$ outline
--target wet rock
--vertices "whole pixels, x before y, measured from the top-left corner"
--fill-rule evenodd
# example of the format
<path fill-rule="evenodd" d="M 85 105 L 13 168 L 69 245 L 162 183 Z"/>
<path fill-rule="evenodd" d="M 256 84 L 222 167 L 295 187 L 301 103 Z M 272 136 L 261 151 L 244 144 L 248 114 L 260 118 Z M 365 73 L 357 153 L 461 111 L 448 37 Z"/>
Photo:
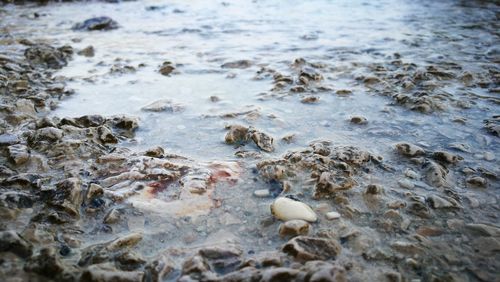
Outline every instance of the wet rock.
<path fill-rule="evenodd" d="M 140 271 L 122 271 L 118 270 L 110 263 L 103 263 L 101 264 L 91 265 L 83 272 L 81 277 L 81 281 L 98 282 L 109 282 L 113 281 L 128 282 L 143 282 L 144 272 Z"/>
<path fill-rule="evenodd" d="M 250 128 L 248 132 L 249 132 L 250 138 L 253 140 L 257 147 L 266 152 L 272 152 L 274 149 L 274 144 L 273 146 L 274 139 L 270 136 L 262 132 L 256 130 L 252 128 Z"/>
<path fill-rule="evenodd" d="M 319 97 L 315 96 L 308 96 L 301 99 L 301 101 L 302 103 L 307 104 L 318 103 L 320 99 Z"/>
<path fill-rule="evenodd" d="M 86 266 L 94 264 L 98 264 L 120 256 L 127 252 L 127 250 L 133 247 L 137 244 L 142 240 L 142 235 L 138 233 L 133 233 L 128 235 L 127 235 L 105 243 L 88 246 L 81 251 L 81 256 L 78 262 L 78 266 Z"/>
<path fill-rule="evenodd" d="M 431 161 L 427 161 L 423 166 L 423 172 L 425 180 L 428 184 L 436 187 L 440 187 L 447 186 L 448 184 L 447 179 L 448 171 L 442 166 L 437 163 Z"/>
<path fill-rule="evenodd" d="M 335 265 L 333 265 L 327 262 L 319 261 L 307 261 L 301 269 L 308 273 L 307 274 L 306 277 L 310 277 L 308 282 L 343 282 L 348 281 L 346 277 L 346 270 L 342 267 Z"/>
<path fill-rule="evenodd" d="M 53 142 L 62 139 L 63 135 L 63 131 L 60 129 L 53 127 L 46 127 L 39 129 L 36 131 L 34 139 L 37 141 L 46 141 Z"/>
<path fill-rule="evenodd" d="M 365 192 L 365 194 L 376 195 L 382 194 L 384 190 L 382 186 L 377 184 L 370 184 L 366 187 Z"/>
<path fill-rule="evenodd" d="M 122 217 L 122 213 L 117 209 L 113 208 L 106 214 L 103 220 L 104 223 L 107 224 L 114 224 L 120 222 Z"/>
<path fill-rule="evenodd" d="M 353 116 L 350 120 L 351 123 L 356 124 L 362 125 L 363 124 L 367 124 L 368 122 L 368 121 L 365 117 L 359 116 Z"/>
<path fill-rule="evenodd" d="M 178 112 L 182 111 L 184 108 L 182 105 L 175 103 L 170 100 L 166 99 L 162 99 L 164 100 L 159 100 L 152 103 L 141 108 L 141 110 L 151 112 L 167 112 L 171 113 Z"/>
<path fill-rule="evenodd" d="M 147 150 L 144 154 L 146 156 L 157 158 L 160 158 L 164 156 L 165 154 L 165 152 L 163 148 L 159 146 L 153 148 L 151 148 Z"/>
<path fill-rule="evenodd" d="M 135 118 L 124 116 L 120 116 L 118 117 L 114 117 L 112 120 L 115 126 L 118 128 L 130 131 L 133 131 L 139 127 L 138 122 L 139 121 Z"/>
<path fill-rule="evenodd" d="M 463 152 L 470 153 L 472 152 L 471 147 L 469 144 L 463 143 L 454 142 L 454 143 L 449 144 L 449 148 L 461 151 Z"/>
<path fill-rule="evenodd" d="M 175 69 L 175 68 L 172 63 L 173 62 L 167 61 L 166 61 L 160 66 L 159 73 L 165 76 L 169 76 Z"/>
<path fill-rule="evenodd" d="M 106 245 L 106 250 L 110 251 L 114 251 L 135 246 L 137 244 L 142 240 L 142 234 L 138 233 L 132 233 L 125 236 L 118 238 L 117 239 L 110 242 Z"/>
<path fill-rule="evenodd" d="M 105 120 L 104 116 L 98 115 L 86 115 L 74 119 L 74 125 L 80 127 L 86 128 L 93 127 L 98 127 L 104 124 Z M 67 122 L 68 121 L 64 122 L 62 119 L 61 123 L 68 123 Z M 72 123 L 70 122 L 69 122 L 70 125 Z"/>
<path fill-rule="evenodd" d="M 77 178 L 70 178 L 57 183 L 55 188 L 43 191 L 43 198 L 46 198 L 47 203 L 62 210 L 66 212 L 70 215 L 75 217 L 79 217 L 79 210 L 81 205 L 83 201 L 83 194 L 81 185 L 81 181 Z"/>
<path fill-rule="evenodd" d="M 109 143 L 115 144 L 118 143 L 118 139 L 117 138 L 113 133 L 111 129 L 106 126 L 99 126 L 98 129 L 99 140 L 101 140 L 104 144 Z"/>
<path fill-rule="evenodd" d="M 13 191 L 5 191 L 7 192 L 0 193 L 0 206 L 11 208 L 13 209 L 30 208 L 32 207 L 36 199 L 34 196 L 28 193 Z"/>
<path fill-rule="evenodd" d="M 19 138 L 15 135 L 11 134 L 0 134 L 0 146 L 8 146 L 16 144 L 20 142 Z"/>
<path fill-rule="evenodd" d="M 36 273 L 48 277 L 55 277 L 63 272 L 64 268 L 59 259 L 57 255 L 57 251 L 54 248 L 48 247 L 40 250 L 39 254 L 29 259 L 28 260 L 24 268 L 27 271 Z"/>
<path fill-rule="evenodd" d="M 313 198 L 317 199 L 322 198 L 329 198 L 335 196 L 336 193 L 347 190 L 352 188 L 356 184 L 352 178 L 341 175 L 334 173 L 327 172 L 323 172 L 320 176 L 318 181 L 315 187 Z"/>
<path fill-rule="evenodd" d="M 32 244 L 27 241 L 16 232 L 11 230 L 12 231 L 0 231 L 0 252 L 10 252 L 15 254 L 23 258 L 31 257 L 33 248 Z"/>
<path fill-rule="evenodd" d="M 12 145 L 7 148 L 8 154 L 11 161 L 16 165 L 21 165 L 27 162 L 30 158 L 30 154 L 28 149 L 27 146 L 20 144 L 15 144 L 17 145 Z"/>
<path fill-rule="evenodd" d="M 197 279 L 201 278 L 202 274 L 210 270 L 210 267 L 203 257 L 199 255 L 196 255 L 191 258 L 185 261 L 182 266 L 182 274 L 186 275 L 190 275 L 192 278 Z"/>
<path fill-rule="evenodd" d="M 400 187 L 408 189 L 412 189 L 416 186 L 415 185 L 413 182 L 406 179 L 400 179 L 402 180 L 398 180 L 398 183 Z"/>
<path fill-rule="evenodd" d="M 104 192 L 103 188 L 99 185 L 95 183 L 91 183 L 89 186 L 86 197 L 88 201 L 89 200 L 90 200 L 103 195 L 104 193 Z"/>
<path fill-rule="evenodd" d="M 280 139 L 284 142 L 288 144 L 291 144 L 294 140 L 296 138 L 296 134 L 288 134 L 284 136 Z"/>
<path fill-rule="evenodd" d="M 159 282 L 165 280 L 168 275 L 174 271 L 174 262 L 165 256 L 161 256 L 160 258 L 153 260 L 146 264 L 145 269 L 144 281 Z"/>
<path fill-rule="evenodd" d="M 205 261 L 209 266 L 209 268 L 217 272 L 222 273 L 226 273 L 234 270 L 240 265 L 242 261 L 240 256 L 243 254 L 242 250 L 235 246 L 230 244 L 223 246 L 217 246 L 205 247 L 199 250 L 198 253 Z"/>
<path fill-rule="evenodd" d="M 283 237 L 304 235 L 308 235 L 309 233 L 310 226 L 306 221 L 302 220 L 290 220 L 280 224 L 278 231 L 280 236 Z"/>
<path fill-rule="evenodd" d="M 295 280 L 300 273 L 300 271 L 295 269 L 287 268 L 283 267 L 279 267 L 277 268 L 273 268 L 264 270 L 262 274 L 262 278 L 259 280 L 263 282 L 280 281 L 295 281 Z"/>
<path fill-rule="evenodd" d="M 108 17 L 104 16 L 100 17 L 97 17 L 88 19 L 80 23 L 75 24 L 72 28 L 74 30 L 85 31 L 89 31 L 100 30 L 105 31 L 115 29 L 119 28 L 118 27 L 118 23 L 112 19 Z"/>
<path fill-rule="evenodd" d="M 342 147 L 335 147 L 332 151 L 332 159 L 334 159 L 342 161 L 355 166 L 359 166 L 363 165 L 368 162 L 375 159 L 369 152 L 360 149 L 356 147 L 350 146 L 344 146 Z"/>
<path fill-rule="evenodd" d="M 491 134 L 496 136 L 500 136 L 500 115 L 496 115 L 492 117 L 492 118 L 484 120 L 484 128 Z"/>
<path fill-rule="evenodd" d="M 456 208 L 460 206 L 454 199 L 448 197 L 446 198 L 440 197 L 436 195 L 431 195 L 426 199 L 429 203 L 431 207 L 435 209 L 452 208 Z"/>
<path fill-rule="evenodd" d="M 342 216 L 337 212 L 327 212 L 329 213 L 325 213 L 327 214 L 325 215 L 328 220 L 331 220 L 338 219 Z"/>
<path fill-rule="evenodd" d="M 487 180 L 479 176 L 471 176 L 473 177 L 469 177 L 466 179 L 466 183 L 471 186 L 476 187 L 486 187 L 487 185 Z"/>
<path fill-rule="evenodd" d="M 297 200 L 286 197 L 278 197 L 271 205 L 271 211 L 272 215 L 278 219 L 285 221 L 293 220 L 297 219 L 311 222 L 315 222 L 317 220 L 317 216 L 313 210 L 307 205 Z"/>
<path fill-rule="evenodd" d="M 431 226 L 422 226 L 417 229 L 416 233 L 422 236 L 429 237 L 433 237 L 442 235 L 444 232 L 444 230 L 440 228 Z"/>
<path fill-rule="evenodd" d="M 245 127 L 240 125 L 232 125 L 226 128 L 230 131 L 228 131 L 225 137 L 225 142 L 228 144 L 239 144 L 244 143 L 248 141 L 248 128 Z"/>
<path fill-rule="evenodd" d="M 395 145 L 397 152 L 405 156 L 410 157 L 414 157 L 424 155 L 425 153 L 424 149 L 421 148 L 421 147 L 408 143 L 399 143 Z"/>
<path fill-rule="evenodd" d="M 487 224 L 477 223 L 471 223 L 465 225 L 465 230 L 466 228 L 467 233 L 473 236 L 498 237 L 500 237 L 500 227 L 495 226 Z"/>
<path fill-rule="evenodd" d="M 235 68 L 242 69 L 249 68 L 251 65 L 252 67 L 252 62 L 248 60 L 239 60 L 237 61 L 227 62 L 221 65 L 222 68 Z"/>
<path fill-rule="evenodd" d="M 336 93 L 336 94 L 340 96 L 344 96 L 351 95 L 353 92 L 351 90 L 345 89 L 339 89 L 341 90 L 337 90 Z"/>
<path fill-rule="evenodd" d="M 331 260 L 336 258 L 340 254 L 341 250 L 341 246 L 336 240 L 332 239 L 322 238 L 318 238 L 303 236 L 299 236 L 292 239 L 282 247 L 283 252 L 287 253 L 293 257 L 298 261 L 325 260 Z"/>
<path fill-rule="evenodd" d="M 418 173 L 410 169 L 406 169 L 404 173 L 406 177 L 413 179 L 418 179 L 419 177 Z"/>
<path fill-rule="evenodd" d="M 432 158 L 441 163 L 446 164 L 455 164 L 464 159 L 460 156 L 452 154 L 448 152 L 442 151 L 437 151 L 432 154 Z"/>
<path fill-rule="evenodd" d="M 26 49 L 24 54 L 27 60 L 30 64 L 34 66 L 38 66 L 48 68 L 59 69 L 67 65 L 67 58 L 71 56 L 72 51 L 69 46 L 67 47 L 55 48 L 51 46 L 44 44 L 39 44 L 30 47 Z"/>
<path fill-rule="evenodd" d="M 79 55 L 87 57 L 94 57 L 95 53 L 94 47 L 90 45 L 79 51 L 76 53 Z"/>

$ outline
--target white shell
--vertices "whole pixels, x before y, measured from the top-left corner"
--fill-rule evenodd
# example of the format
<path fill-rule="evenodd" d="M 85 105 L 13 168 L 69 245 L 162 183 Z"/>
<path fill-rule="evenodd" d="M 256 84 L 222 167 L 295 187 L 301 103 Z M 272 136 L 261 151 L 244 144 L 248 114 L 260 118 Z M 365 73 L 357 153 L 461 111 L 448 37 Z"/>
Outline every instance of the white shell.
<path fill-rule="evenodd" d="M 315 222 L 317 220 L 317 216 L 315 212 L 306 204 L 299 201 L 293 200 L 289 198 L 283 197 L 278 197 L 271 205 L 271 214 L 278 219 L 285 221 L 299 219 L 311 222 Z"/>

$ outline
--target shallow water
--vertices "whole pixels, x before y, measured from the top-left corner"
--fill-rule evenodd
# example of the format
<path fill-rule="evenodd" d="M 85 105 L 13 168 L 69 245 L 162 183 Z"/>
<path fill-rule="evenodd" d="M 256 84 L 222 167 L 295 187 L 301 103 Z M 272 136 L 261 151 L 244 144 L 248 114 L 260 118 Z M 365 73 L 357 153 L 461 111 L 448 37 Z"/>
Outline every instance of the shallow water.
<path fill-rule="evenodd" d="M 91 44 L 96 50 L 96 57 L 89 58 L 75 55 L 69 65 L 56 73 L 69 79 L 68 88 L 76 90 L 73 95 L 62 100 L 52 116 L 113 115 L 120 113 L 140 117 L 140 126 L 134 139 L 122 144 L 136 152 L 158 145 L 170 152 L 189 157 L 199 162 L 238 160 L 245 171 L 236 185 L 221 184 L 215 192 L 225 203 L 209 215 L 183 221 L 154 214 L 132 216 L 124 230 L 137 228 L 149 234 L 141 246 L 143 252 L 153 257 L 155 250 L 173 246 L 200 244 L 217 236 L 220 229 L 236 235 L 249 252 L 280 246 L 283 242 L 276 234 L 277 223 L 263 227 L 262 221 L 269 217 L 269 205 L 273 199 L 259 199 L 252 196 L 252 191 L 268 186 L 251 171 L 257 160 L 236 158 L 234 146 L 224 144 L 225 126 L 232 124 L 251 125 L 275 138 L 275 152 L 264 154 L 264 158 L 276 158 L 291 150 L 307 146 L 311 141 L 321 139 L 332 140 L 335 145 L 353 145 L 381 155 L 398 171 L 404 171 L 408 164 L 393 154 L 393 143 L 403 141 L 415 143 L 431 150 L 446 149 L 454 142 L 469 144 L 473 152 L 462 154 L 465 164 L 484 167 L 498 173 L 498 139 L 482 130 L 483 120 L 499 113 L 498 94 L 481 87 L 465 87 L 454 80 L 436 89 L 455 99 L 472 103 L 469 109 L 460 108 L 445 100 L 446 110 L 424 114 L 396 105 L 390 98 L 376 93 L 354 79 L 361 75 L 370 75 L 370 66 L 390 62 L 398 52 L 403 61 L 421 66 L 457 64 L 465 71 L 482 74 L 490 69 L 498 71 L 499 42 L 498 31 L 498 7 L 492 4 L 470 1 L 328 1 L 230 1 L 217 3 L 205 1 L 153 1 L 124 2 L 119 4 L 87 3 L 55 4 L 39 7 L 6 7 L 3 22 L 10 23 L 9 32 L 18 36 L 25 35 L 55 44 L 71 44 L 77 51 Z M 273 76 L 256 79 L 259 69 L 266 67 L 288 74 L 294 71 L 289 67 L 296 58 L 327 65 L 320 70 L 325 79 L 322 84 L 333 89 L 312 94 L 321 98 L 317 104 L 304 104 L 299 101 L 309 93 L 272 92 Z M 104 32 L 78 32 L 70 30 L 73 24 L 94 16 L 108 15 L 120 24 L 120 29 Z M 169 99 L 182 106 L 183 110 L 176 112 L 144 112 L 141 108 L 159 99 Z M 393 174 L 375 174 L 365 182 L 375 181 L 395 191 L 400 189 Z M 457 184 L 456 190 L 488 202 L 488 197 L 499 198 L 494 186 L 488 193 L 477 193 Z M 173 61 L 178 73 L 163 77 L 157 70 L 164 60 Z M 220 68 L 223 63 L 244 59 L 252 61 L 252 66 L 242 69 Z M 136 70 L 130 73 L 109 73 L 112 65 L 133 66 Z M 357 114 L 368 119 L 368 125 L 352 125 L 348 120 Z M 252 111 L 257 115 L 223 118 L 219 115 Z M 290 145 L 280 140 L 286 134 L 296 134 L 296 139 Z M 353 94 L 345 97 L 334 94 L 338 89 L 351 89 Z M 495 98 L 497 103 L 471 96 L 466 93 Z M 482 159 L 485 152 L 491 152 L 495 158 L 489 161 Z M 354 200 L 359 209 L 368 210 L 360 200 Z M 467 121 L 465 125 L 452 120 L 464 116 Z M 295 187 L 297 193 L 307 193 L 307 187 Z M 330 223 L 321 221 L 317 229 L 328 227 Z M 219 96 L 220 102 L 211 102 L 210 96 Z M 243 149 L 258 151 L 252 144 Z M 361 219 L 352 221 L 365 227 Z M 422 184 L 423 193 L 431 188 Z M 319 205 L 318 201 L 306 200 L 313 205 Z M 31 18 L 35 11 L 41 17 Z M 157 9 L 145 10 L 153 4 Z M 88 222 L 89 229 L 95 223 Z"/>

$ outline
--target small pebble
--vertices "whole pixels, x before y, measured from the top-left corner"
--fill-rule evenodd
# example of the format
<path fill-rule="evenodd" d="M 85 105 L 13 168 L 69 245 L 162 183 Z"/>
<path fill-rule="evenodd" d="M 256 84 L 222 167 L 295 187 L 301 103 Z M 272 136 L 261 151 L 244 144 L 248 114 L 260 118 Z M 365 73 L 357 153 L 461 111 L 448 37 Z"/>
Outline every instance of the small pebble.
<path fill-rule="evenodd" d="M 491 152 L 485 152 L 483 158 L 487 161 L 491 161 L 495 159 L 495 155 Z"/>
<path fill-rule="evenodd" d="M 253 192 L 254 196 L 262 198 L 270 196 L 270 191 L 267 189 L 260 189 L 262 190 L 257 190 Z"/>
<path fill-rule="evenodd" d="M 417 179 L 418 177 L 418 173 L 410 169 L 406 169 L 405 172 L 405 176 L 412 179 Z"/>
<path fill-rule="evenodd" d="M 402 179 L 398 181 L 399 186 L 401 186 L 403 188 L 409 189 L 413 189 L 415 186 L 411 181 L 404 179 Z"/>
<path fill-rule="evenodd" d="M 326 213 L 326 218 L 329 220 L 339 219 L 341 215 L 337 212 L 331 211 L 333 212 L 330 212 Z"/>

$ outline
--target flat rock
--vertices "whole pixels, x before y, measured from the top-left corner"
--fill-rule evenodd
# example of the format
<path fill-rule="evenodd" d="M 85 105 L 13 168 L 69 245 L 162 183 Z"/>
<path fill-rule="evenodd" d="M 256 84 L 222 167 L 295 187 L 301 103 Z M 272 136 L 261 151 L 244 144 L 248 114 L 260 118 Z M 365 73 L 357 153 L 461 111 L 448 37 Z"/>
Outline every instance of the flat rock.
<path fill-rule="evenodd" d="M 323 238 L 319 238 L 304 236 L 299 236 L 292 239 L 288 242 L 282 247 L 282 251 L 294 257 L 298 261 L 325 260 L 329 260 L 334 259 L 340 254 L 341 250 L 341 246 L 337 241 L 333 239 Z"/>
<path fill-rule="evenodd" d="M 118 23 L 109 17 L 105 16 L 100 16 L 102 17 L 97 17 L 88 19 L 80 23 L 75 24 L 72 28 L 74 30 L 86 31 L 103 30 L 103 31 L 108 30 L 117 29 L 118 27 Z"/>

